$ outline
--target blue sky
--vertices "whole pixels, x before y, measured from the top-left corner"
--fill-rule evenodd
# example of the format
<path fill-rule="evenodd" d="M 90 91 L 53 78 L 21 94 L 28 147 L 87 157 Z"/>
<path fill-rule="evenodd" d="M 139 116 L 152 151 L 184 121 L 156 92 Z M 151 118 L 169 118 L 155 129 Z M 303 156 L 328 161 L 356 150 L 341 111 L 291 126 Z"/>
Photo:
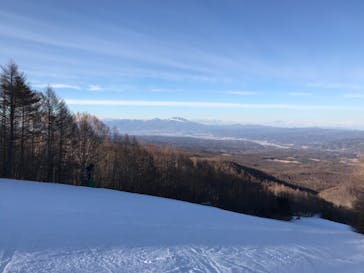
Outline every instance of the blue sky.
<path fill-rule="evenodd" d="M 197 120 L 216 120 L 231 122 L 270 124 L 284 126 L 343 126 L 364 128 L 364 1 L 258 1 L 230 0 L 138 1 L 88 1 L 66 0 L 62 1 L 40 0 L 36 1 L 2 0 L 0 11 L 0 63 L 4 64 L 13 58 L 25 73 L 33 87 L 40 90 L 48 84 L 52 85 L 59 96 L 65 99 L 73 111 L 86 111 L 103 118 L 164 118 L 179 116 Z"/>

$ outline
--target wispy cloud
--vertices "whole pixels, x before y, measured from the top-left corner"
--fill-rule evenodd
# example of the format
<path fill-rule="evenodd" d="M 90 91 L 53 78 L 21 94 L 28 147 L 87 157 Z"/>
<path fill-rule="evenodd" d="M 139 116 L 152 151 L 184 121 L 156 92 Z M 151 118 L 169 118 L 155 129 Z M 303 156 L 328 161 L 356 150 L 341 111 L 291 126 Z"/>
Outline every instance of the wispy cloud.
<path fill-rule="evenodd" d="M 175 89 L 163 88 L 153 88 L 149 90 L 150 92 L 155 93 L 173 93 L 178 91 L 182 91 L 180 90 Z"/>
<path fill-rule="evenodd" d="M 37 88 L 47 88 L 45 87 L 49 86 L 55 89 L 69 89 L 80 90 L 81 88 L 80 86 L 76 85 L 66 84 L 58 83 L 48 84 L 41 83 L 37 84 L 32 85 Z"/>
<path fill-rule="evenodd" d="M 349 83 L 337 82 L 312 82 L 307 84 L 307 87 L 317 88 L 334 89 L 343 89 L 360 90 L 364 90 L 364 84 Z"/>
<path fill-rule="evenodd" d="M 81 88 L 81 87 L 77 85 L 63 84 L 50 84 L 51 86 L 52 87 L 56 89 L 71 89 L 80 90 Z"/>
<path fill-rule="evenodd" d="M 32 18 L 11 13 L 0 12 L 0 16 L 5 18 L 0 26 L 0 35 L 13 39 L 21 40 L 22 44 L 29 43 L 36 43 L 47 47 L 51 49 L 76 50 L 80 51 L 84 54 L 91 54 L 97 58 L 101 56 L 105 58 L 119 59 L 124 64 L 128 64 L 132 67 L 144 67 L 149 77 L 164 78 L 171 80 L 216 81 L 235 80 L 235 76 L 241 78 L 241 73 L 248 74 L 284 78 L 301 77 L 304 73 L 307 77 L 316 73 L 311 71 L 308 73 L 305 68 L 293 70 L 290 65 L 280 66 L 264 59 L 237 51 L 232 55 L 225 53 L 221 54 L 194 46 L 193 43 L 181 43 L 166 36 L 157 36 L 125 27 L 112 27 L 111 23 L 104 22 L 96 25 L 103 28 L 102 32 L 87 33 L 87 31 L 79 31 L 79 28 L 66 28 L 56 24 L 44 21 L 40 18 Z M 108 70 L 116 70 L 112 65 L 107 64 Z M 93 58 L 87 60 L 83 57 L 82 62 L 92 62 Z M 135 75 L 144 74 L 139 71 L 133 71 Z M 27 51 L 32 51 L 31 47 L 27 47 Z M 46 52 L 41 52 L 40 55 L 46 55 Z M 101 64 L 97 63 L 97 67 L 101 68 Z M 115 65 L 119 71 L 121 66 Z M 59 34 L 54 37 L 54 33 Z M 34 49 L 32 53 L 38 51 Z"/>
<path fill-rule="evenodd" d="M 347 93 L 349 94 L 344 94 L 345 99 L 346 98 L 355 99 L 364 99 L 364 93 Z"/>
<path fill-rule="evenodd" d="M 32 85 L 37 88 L 45 88 L 48 86 L 49 86 L 55 89 L 64 89 L 81 90 L 96 91 L 100 91 L 105 90 L 105 88 L 99 85 L 91 84 L 85 87 L 86 86 L 77 85 L 73 84 L 57 83 L 47 83 L 49 84 L 43 83 L 37 83 Z"/>
<path fill-rule="evenodd" d="M 289 92 L 288 94 L 289 96 L 298 97 L 305 97 L 312 96 L 312 93 L 302 92 Z"/>
<path fill-rule="evenodd" d="M 245 104 L 241 103 L 219 102 L 197 101 L 157 101 L 135 100 L 92 100 L 70 99 L 66 99 L 66 102 L 70 105 L 78 105 L 121 106 L 151 107 L 192 107 L 215 108 L 235 108 L 258 109 L 280 109 L 303 110 L 351 110 L 364 111 L 364 108 L 346 106 L 334 105 L 305 105 L 283 104 Z"/>
<path fill-rule="evenodd" d="M 252 96 L 261 94 L 261 93 L 253 91 L 237 91 L 233 90 L 231 91 L 227 91 L 226 93 L 235 95 L 244 96 Z"/>
<path fill-rule="evenodd" d="M 104 88 L 98 85 L 96 85 L 92 84 L 88 86 L 88 90 L 91 91 L 100 91 L 104 90 Z"/>
<path fill-rule="evenodd" d="M 219 57 L 196 49 L 192 47 L 174 43 L 169 40 L 162 40 L 148 34 L 132 31 L 131 29 L 118 27 L 114 29 L 111 25 L 103 24 L 104 30 L 104 34 L 97 37 L 85 33 L 77 32 L 77 29 L 66 29 L 58 25 L 49 24 L 41 20 L 36 19 L 11 13 L 5 13 L 0 11 L 0 17 L 10 18 L 13 19 L 12 24 L 6 24 L 6 19 L 0 27 L 0 34 L 8 37 L 59 48 L 79 50 L 85 52 L 120 58 L 124 60 L 132 60 L 136 61 L 195 73 L 197 72 L 207 74 L 215 73 L 217 71 L 211 68 L 211 63 L 236 63 L 235 61 L 228 58 Z M 55 37 L 51 34 L 56 33 L 64 34 Z M 115 37 L 123 37 L 122 40 L 115 39 Z M 177 50 L 180 54 L 175 54 Z M 133 42 L 124 42 L 129 40 Z M 197 61 L 193 61 L 197 57 Z"/>

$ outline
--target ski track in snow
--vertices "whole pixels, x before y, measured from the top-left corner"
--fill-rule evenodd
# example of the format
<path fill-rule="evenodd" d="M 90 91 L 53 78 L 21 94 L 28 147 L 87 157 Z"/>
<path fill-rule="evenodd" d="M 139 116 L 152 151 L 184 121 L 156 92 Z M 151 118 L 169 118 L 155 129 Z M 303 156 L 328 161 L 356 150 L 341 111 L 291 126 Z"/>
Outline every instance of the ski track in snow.
<path fill-rule="evenodd" d="M 15 181 L 0 179 L 0 272 L 6 273 L 43 272 L 70 272 L 74 273 L 89 272 L 185 272 L 189 273 L 212 272 L 281 273 L 295 272 L 342 273 L 364 273 L 364 236 L 352 232 L 347 226 L 316 218 L 308 218 L 293 222 L 285 222 L 249 216 L 173 200 L 101 189 L 93 189 L 51 184 Z"/>
<path fill-rule="evenodd" d="M 224 247 L 180 246 L 179 247 L 141 248 L 99 249 L 61 250 L 30 253 L 15 252 L 10 262 L 6 262 L 2 272 L 111 272 L 235 272 L 258 273 L 309 272 L 364 272 L 358 269 L 351 270 L 350 266 L 356 263 L 356 259 L 349 256 L 340 257 L 328 255 L 328 249 L 307 249 L 301 246 L 256 248 L 236 247 Z"/>

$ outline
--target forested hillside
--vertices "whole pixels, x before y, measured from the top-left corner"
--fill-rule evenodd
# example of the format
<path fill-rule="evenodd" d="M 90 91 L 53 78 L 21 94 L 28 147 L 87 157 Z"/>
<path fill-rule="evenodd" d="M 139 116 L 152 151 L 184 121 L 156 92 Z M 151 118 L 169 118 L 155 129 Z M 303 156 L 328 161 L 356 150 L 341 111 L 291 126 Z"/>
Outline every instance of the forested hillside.
<path fill-rule="evenodd" d="M 319 214 L 329 219 L 356 225 L 356 213 L 335 206 L 321 199 L 313 193 L 297 188 L 293 188 L 268 175 L 263 175 L 253 170 L 241 168 L 237 171 L 236 165 L 229 162 L 211 162 L 190 157 L 187 153 L 170 148 L 161 148 L 139 144 L 135 138 L 130 138 L 126 135 L 120 135 L 117 130 L 111 130 L 98 119 L 87 113 L 71 113 L 64 101 L 57 96 L 50 85 L 42 91 L 33 90 L 24 73 L 20 72 L 16 64 L 12 62 L 2 67 L 0 82 L 0 125 L 0 169 L 1 177 L 62 183 L 76 185 L 87 185 L 155 195 L 211 205 L 234 211 L 281 219 L 290 219 L 292 215 L 308 215 Z"/>

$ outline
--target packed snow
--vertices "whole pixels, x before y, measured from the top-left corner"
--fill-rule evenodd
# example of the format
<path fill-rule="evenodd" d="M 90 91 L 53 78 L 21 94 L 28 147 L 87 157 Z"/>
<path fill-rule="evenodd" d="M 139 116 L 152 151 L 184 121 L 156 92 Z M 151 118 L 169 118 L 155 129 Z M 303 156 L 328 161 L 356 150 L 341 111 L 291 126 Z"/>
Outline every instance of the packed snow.
<path fill-rule="evenodd" d="M 357 273 L 364 272 L 364 236 L 354 232 L 347 226 L 316 218 L 309 218 L 288 222 L 259 218 L 179 201 L 103 189 L 99 189 L 44 183 L 0 179 L 0 272 L 74 272 L 248 272 L 271 273 L 298 272 Z"/>

